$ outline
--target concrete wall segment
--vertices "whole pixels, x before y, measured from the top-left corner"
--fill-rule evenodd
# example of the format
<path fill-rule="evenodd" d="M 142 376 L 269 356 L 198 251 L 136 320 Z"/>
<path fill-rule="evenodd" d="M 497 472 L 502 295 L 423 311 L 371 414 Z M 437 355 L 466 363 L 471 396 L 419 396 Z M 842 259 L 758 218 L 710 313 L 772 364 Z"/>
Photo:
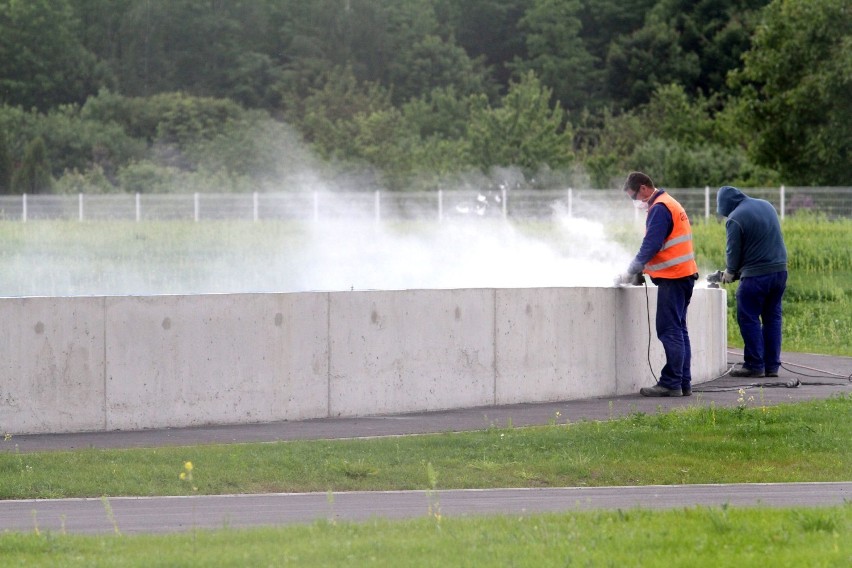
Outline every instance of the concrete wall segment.
<path fill-rule="evenodd" d="M 325 294 L 304 293 L 136 297 L 116 297 L 107 299 L 107 429 L 133 429 L 172 426 L 314 418 L 327 415 L 327 299 Z"/>
<path fill-rule="evenodd" d="M 497 324 L 496 343 L 497 363 L 496 404 L 505 404 L 565 400 L 601 396 L 611 392 L 615 386 L 615 363 L 613 359 L 615 336 L 611 323 L 613 304 L 612 290 L 604 288 L 579 288 L 550 288 L 504 289 L 497 290 Z"/>
<path fill-rule="evenodd" d="M 458 289 L 454 290 L 416 290 L 332 293 L 330 297 L 329 339 L 330 347 L 329 407 L 331 416 L 350 416 L 434 410 L 493 404 L 494 364 L 493 317 L 494 291 L 489 289 Z"/>
<path fill-rule="evenodd" d="M 651 360 L 655 374 L 663 365 L 663 352 L 653 330 L 656 288 L 616 288 L 473 289 L 133 297 L 0 298 L 0 431 L 14 434 L 129 429 L 369 415 L 629 394 L 655 381 L 648 366 L 648 308 L 651 316 Z M 689 313 L 695 384 L 724 373 L 726 363 L 726 291 L 697 289 Z"/>
<path fill-rule="evenodd" d="M 74 299 L 35 297 L 29 298 L 0 299 L 0 319 L 3 329 L 0 335 L 0 433 L 43 433 L 85 430 L 99 430 L 104 428 L 104 339 L 103 298 L 91 297 Z"/>

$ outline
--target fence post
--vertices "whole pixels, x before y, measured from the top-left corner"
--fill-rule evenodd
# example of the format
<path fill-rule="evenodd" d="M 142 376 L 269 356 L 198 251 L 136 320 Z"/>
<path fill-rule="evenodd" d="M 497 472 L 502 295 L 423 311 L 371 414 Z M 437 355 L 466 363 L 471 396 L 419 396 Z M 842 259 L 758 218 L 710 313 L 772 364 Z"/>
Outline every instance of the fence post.
<path fill-rule="evenodd" d="M 135 196 L 135 219 L 137 223 L 141 221 L 141 200 L 140 193 L 136 191 Z"/>
<path fill-rule="evenodd" d="M 567 191 L 568 195 L 568 218 L 572 218 L 573 216 L 573 189 L 569 187 Z"/>
<path fill-rule="evenodd" d="M 193 194 L 194 206 L 194 219 L 197 223 L 199 220 L 199 194 L 200 193 L 196 192 Z"/>
<path fill-rule="evenodd" d="M 319 196 L 317 191 L 314 191 L 313 196 L 313 217 L 315 222 L 319 221 Z"/>
<path fill-rule="evenodd" d="M 507 199 L 508 195 L 507 190 L 504 186 L 501 191 L 502 191 L 502 212 L 504 220 L 507 219 Z"/>
<path fill-rule="evenodd" d="M 785 186 L 781 184 L 780 189 L 780 219 L 783 221 L 785 217 L 785 211 L 786 207 L 785 205 L 786 199 L 785 190 Z"/>
<path fill-rule="evenodd" d="M 78 193 L 78 221 L 81 222 L 84 220 L 83 193 Z"/>
<path fill-rule="evenodd" d="M 381 206 L 380 195 L 380 190 L 376 190 L 374 196 L 375 223 L 379 223 L 381 220 L 381 209 L 380 204 Z"/>
<path fill-rule="evenodd" d="M 259 218 L 259 203 L 258 194 L 255 190 L 252 195 L 253 203 L 253 222 L 257 222 Z"/>
<path fill-rule="evenodd" d="M 443 193 L 442 189 L 438 189 L 438 219 L 439 223 L 443 222 Z"/>
<path fill-rule="evenodd" d="M 710 190 L 709 186 L 705 186 L 705 222 L 709 221 L 710 215 Z"/>
<path fill-rule="evenodd" d="M 27 194 L 23 192 L 22 197 L 22 222 L 27 222 Z"/>

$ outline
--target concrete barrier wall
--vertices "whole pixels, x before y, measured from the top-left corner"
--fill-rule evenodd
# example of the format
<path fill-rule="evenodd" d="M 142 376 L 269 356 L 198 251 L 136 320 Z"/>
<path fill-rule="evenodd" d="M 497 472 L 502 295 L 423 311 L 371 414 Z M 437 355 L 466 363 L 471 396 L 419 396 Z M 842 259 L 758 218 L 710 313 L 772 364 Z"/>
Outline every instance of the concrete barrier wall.
<path fill-rule="evenodd" d="M 0 431 L 11 434 L 135 429 L 369 415 L 629 394 L 655 382 L 648 364 L 648 302 L 651 319 L 650 359 L 657 374 L 665 358 L 653 331 L 656 288 L 620 288 L 483 289 L 131 297 L 1 298 Z M 726 302 L 724 290 L 696 289 L 689 314 L 694 382 L 706 381 L 724 372 L 726 365 Z"/>

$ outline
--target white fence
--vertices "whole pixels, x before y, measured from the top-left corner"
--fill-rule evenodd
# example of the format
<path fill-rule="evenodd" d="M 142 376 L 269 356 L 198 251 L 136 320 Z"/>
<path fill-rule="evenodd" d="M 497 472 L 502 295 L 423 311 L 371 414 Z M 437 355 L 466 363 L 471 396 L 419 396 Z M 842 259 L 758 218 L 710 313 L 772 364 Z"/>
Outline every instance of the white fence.
<path fill-rule="evenodd" d="M 372 218 L 376 220 L 429 219 L 441 220 L 463 216 L 480 216 L 531 219 L 551 217 L 555 207 L 570 216 L 594 215 L 622 204 L 625 195 L 619 190 L 568 189 L 538 190 L 396 192 L 383 191 L 335 193 L 313 192 L 230 194 L 104 194 L 0 196 L 0 220 L 69 220 L 88 221 L 121 220 L 141 221 L 146 220 L 324 220 L 346 217 Z M 745 190 L 748 195 L 768 200 L 775 206 L 781 217 L 803 211 L 819 212 L 830 218 L 852 217 L 852 187 L 782 187 L 778 188 L 752 188 Z M 668 189 L 682 203 L 692 218 L 709 218 L 715 215 L 716 188 Z"/>

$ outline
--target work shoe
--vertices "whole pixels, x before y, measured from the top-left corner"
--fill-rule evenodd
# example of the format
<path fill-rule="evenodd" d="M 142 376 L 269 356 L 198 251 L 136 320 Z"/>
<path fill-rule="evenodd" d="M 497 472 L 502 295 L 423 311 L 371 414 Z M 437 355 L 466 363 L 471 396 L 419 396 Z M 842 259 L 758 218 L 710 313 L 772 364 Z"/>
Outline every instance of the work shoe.
<path fill-rule="evenodd" d="M 764 377 L 764 372 L 750 369 L 746 367 L 743 367 L 733 370 L 730 374 L 731 377 L 747 378 L 757 378 Z"/>
<path fill-rule="evenodd" d="M 687 386 L 689 387 L 682 387 L 682 396 L 691 396 L 692 392 L 692 390 L 691 386 Z"/>
<path fill-rule="evenodd" d="M 672 389 L 667 388 L 659 384 L 652 387 L 644 387 L 640 389 L 640 395 L 648 397 L 679 397 L 683 396 L 682 390 L 680 388 Z"/>
<path fill-rule="evenodd" d="M 777 369 L 776 371 L 768 371 L 765 373 L 765 377 L 779 377 Z"/>

